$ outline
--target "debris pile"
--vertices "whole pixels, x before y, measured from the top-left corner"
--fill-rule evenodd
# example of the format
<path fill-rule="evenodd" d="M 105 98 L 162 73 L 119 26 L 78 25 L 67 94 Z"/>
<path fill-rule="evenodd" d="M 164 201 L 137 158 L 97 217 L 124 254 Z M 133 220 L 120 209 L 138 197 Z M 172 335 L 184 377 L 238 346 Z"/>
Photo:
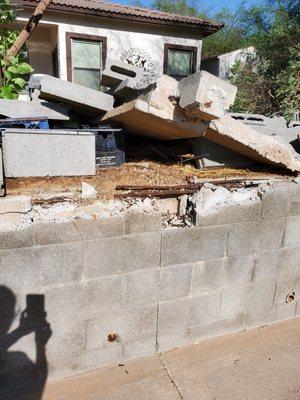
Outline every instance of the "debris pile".
<path fill-rule="evenodd" d="M 155 146 L 153 142 L 170 143 L 167 147 L 170 151 L 175 141 L 184 142 L 189 151 L 181 154 L 181 161 L 175 158 L 174 162 L 193 161 L 197 168 L 221 166 L 247 167 L 259 164 L 278 168 L 292 172 L 300 172 L 299 143 L 300 126 L 287 127 L 284 118 L 271 118 L 227 113 L 236 98 L 237 87 L 204 71 L 200 71 L 179 81 L 166 75 L 161 76 L 156 82 L 151 82 L 141 68 L 108 58 L 100 81 L 102 92 L 46 75 L 32 75 L 28 85 L 31 101 L 0 100 L 1 163 L 0 190 L 6 178 L 53 176 L 75 176 L 96 175 L 96 168 L 116 167 L 125 162 L 125 156 L 129 154 L 130 140 L 136 159 L 146 148 L 151 148 L 164 162 L 169 161 L 164 151 Z M 184 186 L 175 186 L 171 189 L 160 186 L 122 188 L 124 193 L 117 194 L 116 197 L 166 197 L 171 194 L 180 196 L 193 194 L 200 187 L 190 183 Z M 95 197 L 96 193 L 85 185 L 86 197 Z M 124 135 L 128 147 L 124 147 Z"/>

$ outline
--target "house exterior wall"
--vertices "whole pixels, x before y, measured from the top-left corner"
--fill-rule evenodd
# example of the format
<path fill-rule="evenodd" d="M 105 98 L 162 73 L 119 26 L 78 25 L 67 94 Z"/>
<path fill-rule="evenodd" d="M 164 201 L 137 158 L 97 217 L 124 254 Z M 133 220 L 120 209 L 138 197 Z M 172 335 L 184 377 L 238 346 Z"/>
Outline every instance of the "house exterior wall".
<path fill-rule="evenodd" d="M 122 22 L 102 19 L 95 17 L 70 15 L 52 12 L 48 12 L 40 23 L 40 27 L 51 27 L 56 26 L 57 30 L 59 78 L 67 80 L 67 64 L 66 35 L 68 32 L 99 36 L 107 38 L 107 57 L 115 59 L 120 59 L 121 53 L 132 48 L 138 48 L 147 52 L 151 58 L 155 66 L 155 76 L 158 77 L 163 74 L 164 54 L 164 44 L 173 44 L 193 47 L 197 47 L 197 70 L 200 69 L 200 65 L 202 42 L 200 33 L 187 32 L 182 29 L 174 28 L 168 28 L 148 25 L 144 25 L 126 21 Z M 30 15 L 24 11 L 20 18 L 25 21 Z M 42 72 L 41 69 L 36 72 Z"/>
<path fill-rule="evenodd" d="M 231 52 L 220 55 L 213 58 L 204 59 L 201 64 L 201 68 L 217 76 L 222 79 L 227 80 L 231 78 L 232 74 L 231 69 L 237 61 L 241 61 L 242 63 L 246 63 L 249 57 L 253 57 L 255 54 L 255 49 L 252 47 L 250 47 L 245 49 L 241 49 Z"/>

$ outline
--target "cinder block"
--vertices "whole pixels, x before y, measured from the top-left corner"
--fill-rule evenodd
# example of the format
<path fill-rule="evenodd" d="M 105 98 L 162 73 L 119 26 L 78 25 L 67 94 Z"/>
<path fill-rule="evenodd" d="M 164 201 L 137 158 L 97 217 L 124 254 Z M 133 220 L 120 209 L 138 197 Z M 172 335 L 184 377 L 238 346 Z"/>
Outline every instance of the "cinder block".
<path fill-rule="evenodd" d="M 246 324 L 246 329 L 250 329 L 266 325 L 274 322 L 275 318 L 275 309 L 273 304 L 275 291 L 275 282 L 266 280 L 253 284 L 249 300 L 249 305 Z"/>
<path fill-rule="evenodd" d="M 81 372 L 88 371 L 100 368 L 105 366 L 112 365 L 116 365 L 121 364 L 123 360 L 122 349 L 122 343 L 112 343 L 110 346 L 91 351 L 84 351 L 81 355 L 77 357 L 76 361 L 78 364 L 78 368 Z"/>
<path fill-rule="evenodd" d="M 293 302 L 295 303 L 280 303 L 276 305 L 275 304 L 276 309 L 275 314 L 275 321 L 279 321 L 286 320 L 294 318 L 296 314 L 297 302 Z"/>
<path fill-rule="evenodd" d="M 282 248 L 280 251 L 278 267 L 278 281 L 282 281 L 286 279 L 290 276 L 300 272 L 300 247 L 295 247 L 291 248 Z"/>
<path fill-rule="evenodd" d="M 284 246 L 289 247 L 293 247 L 300 246 L 300 215 L 296 215 L 298 216 L 293 216 L 288 218 L 286 224 L 285 234 L 284 237 Z"/>
<path fill-rule="evenodd" d="M 130 211 L 125 214 L 125 234 L 129 234 L 160 231 L 162 227 L 161 213 L 157 212 L 153 213 L 142 212 Z"/>
<path fill-rule="evenodd" d="M 32 287 L 37 287 L 63 283 L 68 282 L 77 281 L 81 279 L 82 269 L 82 250 L 80 244 L 68 244 L 70 245 L 51 246 L 23 249 L 18 249 L 3 251 L 0 253 L 0 257 L 2 268 L 6 270 L 4 278 L 6 281 L 12 272 L 8 271 L 6 267 L 8 265 L 13 272 L 17 275 L 11 277 L 11 281 L 15 280 L 17 276 L 20 281 Z"/>
<path fill-rule="evenodd" d="M 274 218 L 274 214 L 278 217 L 284 217 L 288 215 L 290 210 L 291 202 L 291 198 L 290 191 L 291 183 L 281 183 L 273 187 L 271 191 L 264 192 L 261 194 L 262 202 L 262 217 L 267 219 Z"/>
<path fill-rule="evenodd" d="M 190 117 L 199 118 L 206 120 L 212 120 L 217 118 L 221 118 L 234 102 L 237 91 L 237 87 L 205 71 L 200 71 L 181 80 L 178 85 L 180 96 L 180 101 L 179 103 L 181 108 L 185 109 L 186 114 Z"/>
<path fill-rule="evenodd" d="M 284 232 L 285 219 L 279 218 L 278 219 L 247 222 L 236 225 L 232 225 L 229 231 L 228 244 L 228 255 L 249 254 L 262 252 L 280 248 Z"/>
<path fill-rule="evenodd" d="M 272 279 L 276 280 L 278 271 L 279 251 L 275 249 L 274 251 L 270 252 L 259 253 L 254 255 L 254 266 L 252 278 L 252 281 L 258 281 L 266 279 Z"/>
<path fill-rule="evenodd" d="M 113 312 L 109 309 L 100 311 L 91 319 L 86 322 L 85 337 L 85 349 L 89 351 L 109 346 L 108 335 L 114 332 L 117 336 L 117 340 L 124 345 L 140 341 L 144 338 L 155 337 L 156 333 L 157 315 L 157 306 L 156 304 L 145 306 L 141 303 L 136 307 L 121 307 Z"/>
<path fill-rule="evenodd" d="M 32 227 L 26 228 L 26 229 L 18 230 L 4 231 L 0 231 L 0 250 L 5 249 L 12 249 L 17 248 L 30 247 L 34 245 L 33 232 L 33 231 Z"/>
<path fill-rule="evenodd" d="M 217 320 L 219 312 L 221 296 L 220 292 L 212 292 L 205 295 L 194 297 L 190 297 L 163 302 L 159 303 L 158 332 L 158 338 L 159 348 L 161 351 L 173 348 L 188 342 L 188 329 L 192 326 L 206 324 Z"/>
<path fill-rule="evenodd" d="M 48 246 L 36 247 L 34 250 L 35 263 L 32 265 L 37 267 L 32 273 L 36 275 L 32 277 L 32 282 L 35 282 L 40 285 L 44 286 L 81 280 L 82 276 L 82 245 L 79 243 L 70 244 L 53 246 Z"/>
<path fill-rule="evenodd" d="M 182 264 L 190 263 L 213 258 L 220 258 L 224 256 L 225 248 L 226 247 L 227 233 L 226 227 L 217 226 L 215 227 L 177 229 L 173 228 L 163 231 L 162 236 L 162 253 L 161 262 L 163 266 Z"/>
<path fill-rule="evenodd" d="M 46 310 L 50 321 L 63 321 L 66 325 L 69 320 L 80 319 L 86 320 L 100 314 L 109 312 L 114 313 L 122 306 L 123 298 L 123 279 L 119 276 L 111 276 L 88 281 L 78 282 L 45 288 L 35 289 L 35 292 L 45 294 L 45 298 Z"/>
<path fill-rule="evenodd" d="M 160 270 L 160 287 L 159 300 L 162 301 L 174 299 L 178 298 L 187 297 L 190 293 L 191 286 L 192 266 L 191 264 L 181 264 L 181 265 L 166 267 Z"/>
<path fill-rule="evenodd" d="M 34 252 L 33 248 L 23 248 L 21 249 L 5 250 L 0 252 L 0 279 L 1 285 L 5 285 L 10 288 L 22 287 L 35 278 L 35 272 L 37 271 L 31 271 L 32 266 L 35 260 L 34 256 Z M 37 269 L 33 267 L 34 270 Z"/>
<path fill-rule="evenodd" d="M 139 234 L 129 235 L 93 241 L 84 244 L 83 262 L 84 264 L 84 277 L 91 278 L 118 273 L 134 271 L 141 269 L 158 268 L 160 259 L 160 246 L 161 238 L 160 233 L 145 233 Z"/>
<path fill-rule="evenodd" d="M 249 302 L 251 293 L 252 285 L 247 285 L 241 287 L 229 288 L 223 291 L 222 295 L 222 299 L 220 313 L 220 320 L 224 319 L 233 318 L 238 315 L 246 317 L 248 309 L 250 306 Z"/>
<path fill-rule="evenodd" d="M 33 87 L 39 86 L 40 90 L 40 98 L 46 100 L 57 102 L 70 105 L 74 109 L 80 112 L 86 113 L 94 115 L 98 115 L 113 108 L 114 101 L 114 97 L 105 93 L 63 80 L 47 75 L 40 75 L 38 78 L 38 85 L 32 83 L 36 76 L 32 76 L 29 82 L 29 87 L 35 86 Z"/>
<path fill-rule="evenodd" d="M 85 220 L 81 219 L 65 223 L 51 223 L 47 224 L 43 223 L 34 225 L 34 235 L 35 243 L 39 245 L 55 244 L 60 243 L 73 242 L 83 240 L 89 240 L 107 237 L 118 236 L 124 234 L 124 219 L 121 215 L 120 217 L 114 217 L 99 219 L 93 219 Z"/>
<path fill-rule="evenodd" d="M 299 301 L 300 293 L 300 273 L 299 271 L 294 275 L 292 275 L 283 280 L 276 283 L 276 289 L 274 301 L 275 304 L 285 304 L 287 300 L 287 296 L 291 294 L 295 294 L 296 298 L 296 301 Z"/>
<path fill-rule="evenodd" d="M 74 320 L 67 323 L 58 323 L 55 321 L 51 321 L 51 326 L 52 334 L 47 344 L 47 359 L 49 367 L 49 377 L 56 378 L 68 375 L 73 375 L 76 371 L 80 372 L 78 363 L 77 362 L 77 358 L 84 352 L 84 323 L 80 320 Z"/>
<path fill-rule="evenodd" d="M 198 326 L 194 326 L 189 329 L 189 342 L 195 342 L 198 340 L 204 340 L 204 339 L 217 337 L 233 333 L 243 332 L 245 328 L 245 315 L 241 314 L 231 318 L 225 319 L 202 325 Z"/>
<path fill-rule="evenodd" d="M 196 218 L 196 226 L 214 225 L 218 225 L 232 223 L 236 223 L 250 221 L 258 221 L 261 217 L 261 212 L 262 204 L 259 200 L 250 204 L 242 205 L 244 204 L 231 204 L 225 205 L 217 210 L 217 208 L 209 212 L 208 213 L 205 209 L 197 211 Z"/>
<path fill-rule="evenodd" d="M 138 85 L 143 79 L 144 72 L 143 68 L 140 68 L 133 65 L 127 64 L 117 60 L 111 59 L 106 59 L 105 66 L 104 70 L 102 72 L 101 81 L 101 85 L 109 87 L 113 87 L 117 86 L 126 80 L 129 87 L 136 90 L 139 88 Z"/>
<path fill-rule="evenodd" d="M 275 281 L 265 281 L 240 287 L 225 290 L 222 294 L 222 301 L 220 315 L 221 320 L 241 315 L 247 316 L 247 321 L 246 325 L 247 329 L 251 327 L 263 325 L 274 320 L 274 310 L 273 303 L 275 288 Z"/>
<path fill-rule="evenodd" d="M 159 297 L 160 271 L 159 269 L 153 269 L 149 270 L 142 270 L 129 273 L 124 275 L 124 307 L 128 306 L 132 307 L 137 306 L 140 304 L 149 304 L 157 302 Z"/>
<path fill-rule="evenodd" d="M 3 134 L 3 152 L 5 176 L 10 177 L 67 176 L 95 175 L 95 137 L 93 133 L 85 132 L 80 133 L 71 131 L 61 130 L 39 130 L 17 129 L 6 129 Z"/>
<path fill-rule="evenodd" d="M 128 360 L 134 359 L 147 356 L 152 355 L 156 353 L 156 336 L 145 337 L 135 342 L 131 342 L 123 344 L 123 356 L 125 361 Z"/>
<path fill-rule="evenodd" d="M 295 200 L 291 202 L 290 209 L 290 215 L 292 216 L 299 215 L 300 213 L 300 201 L 296 200 Z"/>
<path fill-rule="evenodd" d="M 193 264 L 192 284 L 191 293 L 195 295 L 210 291 L 223 289 L 235 286 L 250 284 L 251 280 L 253 265 L 253 258 L 252 254 L 247 256 L 239 257 L 232 257 L 205 261 Z"/>

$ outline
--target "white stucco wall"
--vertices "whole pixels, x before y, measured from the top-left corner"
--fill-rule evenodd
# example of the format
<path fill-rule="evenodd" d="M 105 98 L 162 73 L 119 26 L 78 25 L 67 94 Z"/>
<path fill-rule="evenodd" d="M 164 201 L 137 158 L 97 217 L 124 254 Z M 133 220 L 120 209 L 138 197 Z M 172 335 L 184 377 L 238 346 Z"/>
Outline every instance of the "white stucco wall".
<path fill-rule="evenodd" d="M 219 77 L 226 80 L 230 79 L 232 75 L 231 69 L 237 61 L 241 61 L 243 63 L 247 62 L 248 57 L 251 57 L 255 55 L 255 51 L 254 47 L 247 47 L 249 48 L 241 49 L 237 50 L 229 53 L 223 54 L 218 57 L 219 59 Z"/>
<path fill-rule="evenodd" d="M 255 56 L 255 47 L 249 47 L 244 49 L 240 49 L 217 56 L 202 61 L 202 66 L 201 68 L 225 80 L 229 80 L 232 75 L 231 69 L 237 61 L 241 61 L 242 63 L 246 63 L 249 57 Z"/>
<path fill-rule="evenodd" d="M 197 69 L 200 69 L 202 43 L 200 34 L 190 33 L 185 30 L 176 28 L 166 28 L 155 25 L 148 25 L 136 24 L 132 22 L 106 20 L 95 17 L 83 16 L 77 16 L 70 14 L 65 14 L 48 12 L 42 21 L 40 22 L 41 26 L 57 26 L 59 67 L 60 78 L 67 80 L 66 41 L 66 32 L 73 32 L 107 37 L 107 56 L 115 59 L 119 59 L 122 52 L 134 48 L 140 48 L 149 53 L 156 68 L 156 76 L 163 75 L 164 47 L 165 43 L 198 47 L 197 64 Z M 24 20 L 30 15 L 24 11 L 20 20 Z"/>

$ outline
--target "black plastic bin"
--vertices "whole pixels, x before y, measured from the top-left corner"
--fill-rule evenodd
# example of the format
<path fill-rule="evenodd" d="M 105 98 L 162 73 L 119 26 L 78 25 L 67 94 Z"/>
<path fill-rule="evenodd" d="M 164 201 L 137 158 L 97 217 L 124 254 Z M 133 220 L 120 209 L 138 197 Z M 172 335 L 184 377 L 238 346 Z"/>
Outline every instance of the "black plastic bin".
<path fill-rule="evenodd" d="M 95 132 L 96 146 L 96 167 L 101 168 L 108 168 L 117 167 L 121 165 L 125 162 L 125 145 L 124 130 L 121 128 L 116 128 L 109 125 L 99 127 Z"/>

